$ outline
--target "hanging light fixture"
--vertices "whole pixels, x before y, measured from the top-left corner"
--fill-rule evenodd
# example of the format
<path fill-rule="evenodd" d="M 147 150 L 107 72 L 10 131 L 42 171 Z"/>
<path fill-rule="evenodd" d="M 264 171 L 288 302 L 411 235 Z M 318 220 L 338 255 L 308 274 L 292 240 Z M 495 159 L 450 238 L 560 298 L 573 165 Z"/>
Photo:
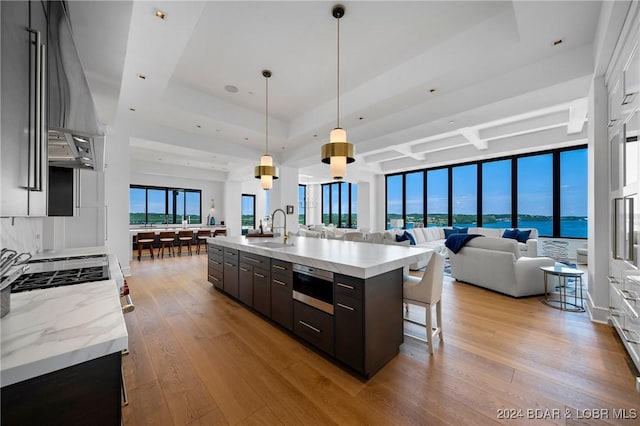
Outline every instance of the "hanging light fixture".
<path fill-rule="evenodd" d="M 332 14 L 337 20 L 337 126 L 330 132 L 330 142 L 322 146 L 322 162 L 330 164 L 330 169 L 332 177 L 336 180 L 342 180 L 346 175 L 346 165 L 355 161 L 353 144 L 347 142 L 347 138 L 346 131 L 340 127 L 339 121 L 340 117 L 339 103 L 340 87 L 340 25 L 339 23 L 345 12 L 344 6 L 340 5 L 335 5 L 332 10 Z"/>
<path fill-rule="evenodd" d="M 272 189 L 273 183 L 273 179 L 278 179 L 278 168 L 273 165 L 273 160 L 268 151 L 268 116 L 269 118 L 268 109 L 268 80 L 271 76 L 271 71 L 263 69 L 262 74 L 265 78 L 266 92 L 266 129 L 265 133 L 266 141 L 266 146 L 265 155 L 262 156 L 259 165 L 255 167 L 255 178 L 260 179 L 261 183 L 262 189 L 267 190 Z"/>

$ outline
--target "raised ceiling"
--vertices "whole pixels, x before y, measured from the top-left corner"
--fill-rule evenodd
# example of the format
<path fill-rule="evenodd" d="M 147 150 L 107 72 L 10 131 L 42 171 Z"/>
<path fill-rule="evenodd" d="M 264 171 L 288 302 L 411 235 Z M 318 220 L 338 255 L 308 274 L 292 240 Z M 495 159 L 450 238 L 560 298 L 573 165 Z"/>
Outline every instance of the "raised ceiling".
<path fill-rule="evenodd" d="M 320 147 L 336 123 L 336 20 L 330 15 L 333 3 L 324 1 L 96 2 L 70 2 L 74 32 L 102 122 L 131 129 L 133 158 L 138 160 L 188 163 L 190 167 L 216 170 L 214 179 L 243 177 L 264 151 L 264 80 L 260 70 L 270 68 L 270 146 L 277 165 L 301 168 L 303 174 L 327 180 L 329 167 L 319 164 Z M 542 144 L 574 143 L 585 138 L 585 129 L 575 127 L 586 118 L 586 98 L 593 66 L 593 44 L 601 3 L 593 1 L 547 1 L 531 2 L 441 1 L 383 2 L 345 1 L 346 15 L 341 20 L 341 122 L 357 152 L 357 162 L 350 166 L 351 178 L 359 172 L 384 173 L 408 167 L 422 167 L 445 161 L 446 151 L 467 158 L 496 155 L 497 150 L 513 152 L 531 147 L 527 134 L 536 134 Z M 155 10 L 165 11 L 166 20 L 156 18 Z M 226 91 L 225 86 L 237 86 L 237 94 Z"/>

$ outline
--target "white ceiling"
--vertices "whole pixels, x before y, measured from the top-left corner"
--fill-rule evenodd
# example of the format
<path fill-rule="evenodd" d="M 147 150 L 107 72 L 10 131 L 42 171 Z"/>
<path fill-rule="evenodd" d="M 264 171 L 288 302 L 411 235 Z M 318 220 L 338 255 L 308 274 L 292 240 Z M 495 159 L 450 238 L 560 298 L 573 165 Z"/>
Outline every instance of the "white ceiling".
<path fill-rule="evenodd" d="M 345 1 L 346 14 L 340 21 L 340 123 L 356 147 L 357 161 L 349 167 L 349 180 L 361 173 L 385 173 L 408 167 L 424 167 L 445 160 L 445 153 L 468 159 L 494 156 L 540 145 L 575 143 L 585 138 L 586 98 L 594 65 L 593 42 L 601 6 L 598 1 L 411 1 Z M 269 148 L 278 165 L 302 168 L 300 172 L 326 181 L 329 174 L 327 165 L 319 165 L 320 145 L 327 142 L 329 131 L 336 126 L 336 19 L 331 16 L 332 1 L 215 1 L 203 2 L 135 1 L 75 1 L 69 4 L 75 37 L 101 119 L 105 124 L 124 125 L 131 129 L 133 158 L 184 165 L 226 173 L 227 178 L 250 174 L 265 146 L 265 80 L 260 71 L 270 69 L 273 74 L 269 81 Z M 167 13 L 164 21 L 154 16 L 156 9 Z M 236 94 L 224 90 L 227 84 L 239 88 Z"/>

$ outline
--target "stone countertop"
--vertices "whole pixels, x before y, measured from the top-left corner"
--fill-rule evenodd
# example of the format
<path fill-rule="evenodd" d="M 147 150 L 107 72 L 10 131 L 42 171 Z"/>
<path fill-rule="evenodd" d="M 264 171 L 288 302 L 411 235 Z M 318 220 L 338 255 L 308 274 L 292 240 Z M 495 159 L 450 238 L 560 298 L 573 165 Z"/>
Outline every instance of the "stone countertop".
<path fill-rule="evenodd" d="M 123 350 L 128 347 L 128 335 L 120 303 L 120 296 L 115 280 L 105 280 L 96 282 L 11 294 L 11 311 L 0 322 L 2 345 L 1 349 L 0 386 L 6 386 Z"/>
<path fill-rule="evenodd" d="M 433 249 L 420 247 L 376 244 L 348 241 L 300 237 L 291 237 L 288 242 L 294 244 L 279 248 L 271 248 L 258 245 L 265 242 L 282 242 L 282 238 L 249 238 L 233 236 L 209 238 L 208 243 L 281 260 L 297 263 L 346 275 L 364 279 L 406 266 L 417 261 L 421 257 L 433 252 Z"/>

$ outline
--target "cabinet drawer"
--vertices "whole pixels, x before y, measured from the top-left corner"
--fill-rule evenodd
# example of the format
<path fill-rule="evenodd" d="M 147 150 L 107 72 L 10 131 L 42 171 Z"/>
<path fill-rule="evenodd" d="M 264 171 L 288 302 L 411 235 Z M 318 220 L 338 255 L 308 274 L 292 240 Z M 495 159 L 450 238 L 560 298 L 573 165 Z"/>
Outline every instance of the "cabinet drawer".
<path fill-rule="evenodd" d="M 209 267 L 208 274 L 208 281 L 213 284 L 216 288 L 222 289 L 223 287 L 223 272 L 210 268 Z"/>
<path fill-rule="evenodd" d="M 356 278 L 337 274 L 334 276 L 335 290 L 335 294 L 337 298 L 342 295 L 360 300 L 362 299 L 362 296 L 364 284 L 363 280 Z"/>
<path fill-rule="evenodd" d="M 291 276 L 292 274 L 292 264 L 289 262 L 284 261 L 276 259 L 271 259 L 271 267 L 272 273 L 274 273 Z"/>
<path fill-rule="evenodd" d="M 225 246 L 224 251 L 224 257 L 225 259 L 230 258 L 237 259 L 238 257 L 238 250 L 234 249 L 226 248 Z"/>
<path fill-rule="evenodd" d="M 222 257 L 224 250 L 222 246 L 210 244 L 208 246 L 208 251 L 209 255 L 217 255 L 221 257 Z"/>
<path fill-rule="evenodd" d="M 266 269 L 270 268 L 269 267 L 269 258 L 262 256 L 244 252 L 240 252 L 240 262 L 246 263 Z"/>
<path fill-rule="evenodd" d="M 334 337 L 333 316 L 294 300 L 293 305 L 294 330 L 295 334 L 328 354 L 333 355 L 334 351 Z"/>
<path fill-rule="evenodd" d="M 208 264 L 208 268 L 217 270 L 221 272 L 223 271 L 223 260 L 220 256 L 220 258 L 209 256 Z"/>
<path fill-rule="evenodd" d="M 252 266 L 241 262 L 238 267 L 238 297 L 242 302 L 251 307 L 253 307 L 253 270 Z"/>

